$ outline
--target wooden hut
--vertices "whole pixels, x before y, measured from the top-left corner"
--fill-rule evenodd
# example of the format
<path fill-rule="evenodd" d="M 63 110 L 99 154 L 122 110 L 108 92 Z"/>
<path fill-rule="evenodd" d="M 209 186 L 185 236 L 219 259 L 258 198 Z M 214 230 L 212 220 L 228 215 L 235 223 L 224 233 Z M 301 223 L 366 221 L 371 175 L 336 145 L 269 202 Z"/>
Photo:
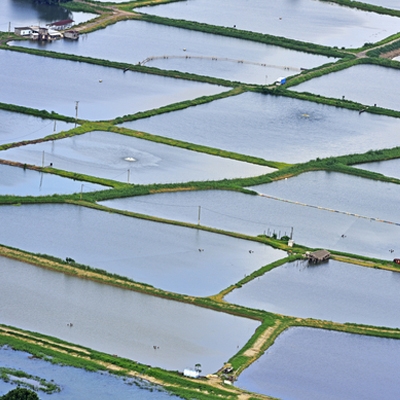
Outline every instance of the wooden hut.
<path fill-rule="evenodd" d="M 312 252 L 308 252 L 306 255 L 310 263 L 321 263 L 319 262 L 327 261 L 330 257 L 330 252 L 329 252 L 326 250 L 319 250 Z"/>

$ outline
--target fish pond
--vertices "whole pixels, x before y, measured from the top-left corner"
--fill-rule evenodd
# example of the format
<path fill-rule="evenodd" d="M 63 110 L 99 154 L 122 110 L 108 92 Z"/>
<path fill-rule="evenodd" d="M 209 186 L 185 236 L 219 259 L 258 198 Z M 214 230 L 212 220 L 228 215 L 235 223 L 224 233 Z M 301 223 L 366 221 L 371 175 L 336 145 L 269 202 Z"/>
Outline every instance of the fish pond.
<path fill-rule="evenodd" d="M 28 140 L 32 140 L 44 137 L 53 134 L 72 129 L 74 124 L 56 120 L 46 119 L 19 113 L 2 110 L 0 108 L 0 145 L 8 143 L 18 142 Z"/>
<path fill-rule="evenodd" d="M 400 317 L 398 311 L 400 304 L 400 273 L 369 268 L 343 263 L 333 260 L 315 265 L 305 260 L 285 264 L 272 270 L 228 294 L 225 298 L 226 301 L 247 307 L 265 310 L 270 312 L 298 317 L 326 320 L 344 323 L 349 322 L 353 323 L 396 328 L 400 328 Z"/>
<path fill-rule="evenodd" d="M 40 166 L 44 163 L 58 169 L 120 181 L 138 184 L 163 183 L 174 183 L 192 181 L 218 180 L 261 175 L 269 173 L 276 169 L 267 167 L 210 155 L 114 133 L 99 131 L 94 131 L 82 135 L 17 147 L 0 152 L 0 158 Z"/>
<path fill-rule="evenodd" d="M 400 145 L 400 138 L 398 134 L 398 120 L 394 118 L 363 113 L 338 108 L 290 98 L 252 93 L 245 93 L 202 105 L 122 124 L 124 127 L 185 141 L 272 160 L 294 163 L 305 162 L 318 157 L 326 157 L 365 152 L 371 149 L 391 148 Z M 379 133 L 379 141 L 375 140 Z"/>
<path fill-rule="evenodd" d="M 8 42 L 12 45 L 60 52 L 134 64 L 140 63 L 147 66 L 170 70 L 175 70 L 216 77 L 236 81 L 261 84 L 272 83 L 283 75 L 287 76 L 301 73 L 301 68 L 309 69 L 330 62 L 335 62 L 337 59 L 300 52 L 255 42 L 215 35 L 140 21 L 122 21 L 103 29 L 87 34 L 81 34 L 79 41 L 61 40 L 49 42 L 29 41 Z"/>
<path fill-rule="evenodd" d="M 67 178 L 62 177 L 48 173 L 44 173 L 32 170 L 5 165 L 0 165 L 0 195 L 31 196 L 40 196 L 58 194 L 69 194 L 81 192 L 89 192 L 107 189 L 108 187 L 96 184 L 86 183 Z"/>
<path fill-rule="evenodd" d="M 1 367 L 21 371 L 29 375 L 43 379 L 56 385 L 60 388 L 60 392 L 46 393 L 40 390 L 36 390 L 40 399 L 73 400 L 86 400 L 89 398 L 95 398 L 99 400 L 107 400 L 113 397 L 118 393 L 118 399 L 127 400 L 134 398 L 141 400 L 167 400 L 178 399 L 178 397 L 172 396 L 160 387 L 143 380 L 132 378 L 123 378 L 102 372 L 92 372 L 76 368 L 63 365 L 59 365 L 37 358 L 32 358 L 30 354 L 22 351 L 16 351 L 7 346 L 2 346 L 0 350 Z M 0 379 L 0 396 L 14 389 L 16 384 L 11 382 L 5 382 Z M 37 381 L 34 381 L 30 383 L 35 387 Z"/>
<path fill-rule="evenodd" d="M 375 5 L 391 9 L 398 10 L 400 9 L 400 5 L 397 0 L 365 0 L 364 2 L 366 3 Z"/>
<path fill-rule="evenodd" d="M 392 159 L 394 160 L 389 160 L 378 162 L 366 163 L 355 165 L 354 167 L 382 174 L 386 176 L 392 177 L 400 179 L 400 159 Z"/>
<path fill-rule="evenodd" d="M 157 216 L 164 218 L 196 223 L 200 205 L 200 223 L 205 226 L 209 226 L 229 231 L 238 232 L 254 235 L 266 234 L 271 237 L 275 233 L 278 237 L 290 235 L 293 227 L 293 238 L 295 242 L 313 248 L 324 248 L 389 260 L 400 256 L 400 249 L 398 245 L 400 238 L 400 227 L 395 224 L 380 222 L 376 220 L 358 217 L 348 214 L 334 212 L 315 207 L 308 207 L 298 203 L 291 203 L 261 196 L 246 195 L 241 193 L 225 191 L 200 191 L 194 192 L 167 193 L 131 198 L 117 199 L 101 203 L 113 208 L 132 211 Z"/>
<path fill-rule="evenodd" d="M 184 2 L 180 1 L 162 5 L 144 7 L 135 9 L 139 12 L 171 18 L 188 20 L 249 31 L 262 33 L 330 46 L 357 48 L 362 46 L 367 42 L 374 43 L 398 32 L 399 18 L 363 11 L 327 2 L 310 0 L 269 2 L 262 0 L 253 0 L 250 8 L 248 0 L 231 0 L 227 8 L 224 0 L 215 0 L 211 2 L 207 0 L 193 0 Z"/>
<path fill-rule="evenodd" d="M 331 211 L 354 214 L 371 219 L 384 220 L 400 224 L 400 210 L 398 206 L 398 200 L 400 196 L 400 185 L 381 181 L 367 179 L 360 177 L 332 172 L 318 171 L 304 173 L 288 179 L 276 181 L 266 184 L 255 186 L 249 188 L 263 195 L 270 196 L 286 201 L 297 202 L 310 207 L 327 209 Z"/>
<path fill-rule="evenodd" d="M 349 400 L 359 399 L 370 400 L 381 398 L 393 400 L 397 399 L 400 388 L 398 377 L 398 360 L 400 356 L 400 340 L 365 336 L 308 328 L 290 328 L 279 336 L 265 354 L 242 373 L 235 384 L 243 389 L 283 399 L 300 400 L 316 399 L 325 400 L 334 400 L 338 399 Z"/>
<path fill-rule="evenodd" d="M 57 112 L 66 116 L 75 117 L 77 113 L 79 118 L 93 120 L 103 120 L 160 107 L 172 103 L 218 93 L 228 90 L 219 86 L 129 71 L 90 64 L 30 55 L 6 50 L 0 50 L 0 84 L 2 88 L 0 95 L 0 102 Z M 46 70 L 46 79 L 42 80 L 32 79 L 32 70 Z M 60 79 L 61 70 L 63 79 Z"/>
<path fill-rule="evenodd" d="M 357 102 L 367 106 L 375 106 L 395 110 L 400 110 L 400 94 L 394 85 L 386 85 L 381 82 L 396 82 L 400 77 L 400 70 L 391 68 L 374 65 L 356 65 L 341 71 L 329 74 L 310 80 L 290 89 L 300 92 L 308 92 L 327 97 L 345 99 Z M 371 143 L 372 148 L 375 146 Z"/>
<path fill-rule="evenodd" d="M 47 204 L 47 205 L 0 206 L 1 221 L 7 228 L 0 231 L 0 243 L 28 251 L 51 255 L 64 259 L 68 257 L 73 259 L 78 263 L 105 270 L 109 272 L 128 277 L 136 281 L 146 283 L 165 290 L 197 296 L 206 296 L 215 294 L 261 267 L 286 256 L 285 252 L 277 250 L 263 244 L 198 230 L 149 221 L 76 206 Z"/>
<path fill-rule="evenodd" d="M 9 259 L 0 258 L 0 296 L 2 307 L 2 323 L 24 329 L 56 337 L 63 340 L 103 352 L 134 360 L 144 364 L 182 372 L 186 368 L 194 368 L 195 364 L 201 364 L 203 375 L 215 372 L 249 340 L 260 324 L 256 321 L 182 303 L 143 294 L 66 275 Z"/>
<path fill-rule="evenodd" d="M 39 4 L 30 0 L 2 0 L 0 3 L 0 31 L 8 32 L 10 27 L 13 32 L 15 27 L 21 27 L 41 24 L 39 25 L 43 26 L 50 23 L 62 20 L 73 19 L 75 24 L 78 24 L 87 21 L 96 17 L 98 15 L 94 14 L 81 12 L 73 12 L 61 6 L 53 5 Z"/>

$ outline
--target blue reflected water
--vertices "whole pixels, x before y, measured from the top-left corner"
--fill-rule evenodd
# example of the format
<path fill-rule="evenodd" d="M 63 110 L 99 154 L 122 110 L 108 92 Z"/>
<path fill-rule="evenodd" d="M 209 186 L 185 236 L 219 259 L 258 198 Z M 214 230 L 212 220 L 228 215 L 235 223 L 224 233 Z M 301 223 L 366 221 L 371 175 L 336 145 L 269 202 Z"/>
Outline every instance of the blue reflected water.
<path fill-rule="evenodd" d="M 302 92 L 309 92 L 323 96 L 337 98 L 351 100 L 367 106 L 375 106 L 396 110 L 400 110 L 400 94 L 395 85 L 382 85 L 382 82 L 396 82 L 400 77 L 400 70 L 374 65 L 356 65 L 341 71 L 333 73 L 316 78 L 291 88 L 291 90 Z M 374 148 L 373 142 L 370 148 Z M 361 150 L 356 153 L 363 153 Z M 385 146 L 380 146 L 380 148 L 385 148 Z"/>
<path fill-rule="evenodd" d="M 381 399 L 390 400 L 396 400 L 400 391 L 400 383 L 398 379 L 398 362 L 400 355 L 400 340 L 364 336 L 309 328 L 290 328 L 278 337 L 272 347 L 268 349 L 264 355 L 241 374 L 237 382 L 237 386 L 250 391 L 288 400 L 307 400 L 311 399 L 328 400 L 352 400 L 356 399 L 371 400 Z"/>
<path fill-rule="evenodd" d="M 0 323 L 56 337 L 62 340 L 109 354 L 126 358 L 148 365 L 181 372 L 186 368 L 194 368 L 196 363 L 201 363 L 203 375 L 215 372 L 251 338 L 260 322 L 192 305 L 127 290 L 67 275 L 6 258 L 0 257 L 0 302 L 1 306 Z"/>
<path fill-rule="evenodd" d="M 400 145 L 400 138 L 398 134 L 398 119 L 357 112 L 295 99 L 252 93 L 245 93 L 240 95 L 182 110 L 122 124 L 125 127 L 185 141 L 263 158 L 291 163 L 305 162 L 317 158 L 365 152 L 372 149 L 392 148 Z M 380 139 L 375 141 L 377 131 Z"/>
<path fill-rule="evenodd" d="M 398 32 L 398 19 L 396 18 L 337 5 L 333 3 L 309 0 L 287 0 L 274 2 L 261 0 L 251 0 L 251 8 L 247 0 L 230 0 L 227 8 L 225 0 L 192 0 L 183 2 L 173 2 L 168 4 L 139 8 L 135 11 L 171 18 L 189 20 L 228 27 L 234 27 L 238 29 L 263 33 L 331 46 L 359 48 L 367 42 L 376 42 L 390 35 Z"/>
<path fill-rule="evenodd" d="M 89 192 L 108 189 L 106 186 L 79 181 L 47 173 L 40 172 L 6 165 L 0 165 L 0 195 L 31 196 L 41 196 L 57 194 L 69 194 L 81 192 Z"/>
<path fill-rule="evenodd" d="M 0 349 L 1 367 L 17 369 L 49 381 L 53 380 L 55 384 L 61 387 L 61 391 L 57 393 L 47 394 L 41 391 L 38 392 L 40 399 L 73 400 L 86 400 L 90 398 L 100 400 L 113 399 L 117 395 L 118 399 L 125 400 L 136 398 L 142 400 L 166 400 L 173 397 L 165 392 L 162 388 L 137 379 L 130 378 L 124 379 L 102 372 L 89 372 L 85 370 L 71 367 L 58 365 L 39 359 L 29 359 L 29 353 L 14 350 L 5 346 Z M 15 388 L 15 385 L 0 380 L 0 396 Z"/>
<path fill-rule="evenodd" d="M 283 265 L 250 282 L 239 289 L 236 289 L 225 297 L 226 301 L 252 308 L 262 309 L 271 312 L 305 318 L 310 318 L 326 320 L 344 323 L 349 322 L 362 324 L 400 328 L 400 316 L 398 312 L 400 304 L 400 274 L 392 272 L 362 267 L 330 260 L 329 262 L 316 265 L 309 265 L 307 261 L 299 261 Z"/>
<path fill-rule="evenodd" d="M 271 199 L 263 197 L 224 191 L 202 191 L 192 192 L 168 193 L 109 201 L 102 203 L 111 207 L 195 223 L 197 222 L 198 209 L 201 205 L 201 223 L 206 226 L 210 226 L 230 231 L 246 233 L 253 235 L 266 234 L 270 236 L 275 232 L 278 236 L 289 235 L 293 226 L 293 238 L 295 242 L 313 248 L 325 248 L 373 257 L 391 260 L 395 257 L 400 257 L 400 227 L 394 224 L 384 223 L 358 217 Z M 398 213 L 394 207 L 395 213 L 391 218 L 395 220 Z M 318 195 L 315 195 L 315 203 L 318 204 Z"/>
<path fill-rule="evenodd" d="M 72 117 L 76 117 L 76 102 L 78 101 L 78 117 L 83 119 L 98 120 L 111 119 L 117 117 L 163 106 L 176 102 L 193 99 L 202 96 L 215 94 L 228 90 L 219 86 L 128 71 L 124 73 L 122 69 L 118 69 L 83 63 L 36 56 L 5 50 L 0 50 L 0 84 L 2 89 L 0 93 L 0 102 L 13 104 L 56 112 L 60 114 Z M 46 80 L 31 79 L 31 70 L 46 70 Z M 59 78 L 62 70 L 62 79 Z"/>
<path fill-rule="evenodd" d="M 48 204 L 44 205 L 0 206 L 1 221 L 7 229 L 0 230 L 0 243 L 32 252 L 52 255 L 64 259 L 68 257 L 73 258 L 76 262 L 128 277 L 139 282 L 143 282 L 165 290 L 197 296 L 206 296 L 218 293 L 228 286 L 235 283 L 247 275 L 265 265 L 284 257 L 287 253 L 262 244 L 197 230 L 143 220 L 77 206 Z"/>
<path fill-rule="evenodd" d="M 16 147 L 1 152 L 0 156 L 5 159 L 33 165 L 41 166 L 44 158 L 47 166 L 52 163 L 53 167 L 62 170 L 135 184 L 172 183 L 228 179 L 262 175 L 276 170 L 268 167 L 252 164 L 192 151 L 110 132 L 94 131 L 82 135 L 51 141 Z"/>
<path fill-rule="evenodd" d="M 69 130 L 73 128 L 74 124 L 49 119 L 45 119 L 24 114 L 2 110 L 0 108 L 0 145 L 8 143 L 19 142 L 25 140 L 31 140 L 41 138 L 56 133 Z"/>
<path fill-rule="evenodd" d="M 400 209 L 398 205 L 398 200 L 400 197 L 400 185 L 392 183 L 377 181 L 349 175 L 331 172 L 321 171 L 315 171 L 302 174 L 286 180 L 281 180 L 266 184 L 256 186 L 249 188 L 259 193 L 272 196 L 286 200 L 294 201 L 316 207 L 322 207 L 337 211 L 348 213 L 353 213 L 365 217 L 384 220 L 400 224 Z"/>
<path fill-rule="evenodd" d="M 176 70 L 221 78 L 236 81 L 261 84 L 272 83 L 283 74 L 286 76 L 300 73 L 300 68 L 312 68 L 329 62 L 333 62 L 337 59 L 300 52 L 255 42 L 204 33 L 140 21 L 121 21 L 104 29 L 98 30 L 89 34 L 81 34 L 78 41 L 61 40 L 50 42 L 27 41 L 8 42 L 12 45 L 49 50 L 135 64 L 142 62 L 150 57 L 162 57 L 152 60 L 148 60 L 145 65 L 170 70 Z M 286 65 L 294 69 L 285 69 Z M 237 62 L 244 59 L 246 63 Z"/>
<path fill-rule="evenodd" d="M 392 160 L 386 160 L 386 161 L 366 163 L 355 165 L 353 166 L 356 168 L 362 169 L 382 174 L 387 176 L 396 178 L 400 179 L 400 159 L 394 159 Z"/>

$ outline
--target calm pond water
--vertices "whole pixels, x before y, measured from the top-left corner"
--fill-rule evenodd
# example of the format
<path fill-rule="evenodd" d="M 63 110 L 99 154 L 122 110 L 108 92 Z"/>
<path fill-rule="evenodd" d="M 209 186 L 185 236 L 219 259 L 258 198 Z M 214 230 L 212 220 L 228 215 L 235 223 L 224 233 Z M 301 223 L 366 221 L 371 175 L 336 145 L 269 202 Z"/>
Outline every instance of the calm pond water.
<path fill-rule="evenodd" d="M 215 180 L 262 175 L 274 171 L 274 169 L 266 167 L 205 154 L 110 132 L 95 131 L 81 135 L 52 141 L 17 147 L 1 152 L 0 158 L 41 166 L 44 157 L 46 165 L 52 163 L 55 168 L 98 177 L 139 184 L 162 183 L 174 183 L 178 182 Z"/>
<path fill-rule="evenodd" d="M 345 99 L 354 101 L 369 106 L 376 105 L 380 107 L 396 110 L 400 110 L 400 96 L 398 91 L 394 85 L 383 85 L 382 82 L 394 82 L 399 80 L 400 76 L 400 70 L 374 65 L 357 65 L 350 68 L 305 82 L 290 89 L 300 92 L 309 92 L 328 97 L 341 98 L 345 95 Z"/>
<path fill-rule="evenodd" d="M 244 94 L 227 98 L 210 103 L 123 124 L 125 127 L 195 143 L 260 157 L 265 159 L 283 161 L 291 163 L 305 162 L 315 158 L 365 152 L 371 149 L 391 148 L 400 145 L 397 119 L 357 112 L 295 99 L 251 93 Z M 379 132 L 379 141 L 375 140 Z"/>
<path fill-rule="evenodd" d="M 293 226 L 293 238 L 296 243 L 315 248 L 326 248 L 373 257 L 391 260 L 395 257 L 400 257 L 400 249 L 398 244 L 400 240 L 400 226 L 379 222 L 350 215 L 337 213 L 257 196 L 246 195 L 239 193 L 223 191 L 201 191 L 192 192 L 169 193 L 114 200 L 102 203 L 110 207 L 138 212 L 151 215 L 197 223 L 198 207 L 201 206 L 201 224 L 231 231 L 246 233 L 252 235 L 266 234 L 271 235 L 275 232 L 278 236 L 289 235 Z"/>
<path fill-rule="evenodd" d="M 83 63 L 42 57 L 2 50 L 0 54 L 0 84 L 2 88 L 0 95 L 0 102 L 13 104 L 52 111 L 65 115 L 75 117 L 76 113 L 76 101 L 79 101 L 78 108 L 78 117 L 83 119 L 98 120 L 108 119 L 149 109 L 157 108 L 172 103 L 218 93 L 228 89 L 219 86 L 164 77 L 121 70 Z M 46 70 L 46 80 L 32 79 L 31 70 Z M 59 80 L 61 70 L 63 79 Z M 57 86 L 57 93 L 53 90 Z"/>
<path fill-rule="evenodd" d="M 0 195 L 36 196 L 40 196 L 56 194 L 68 194 L 80 192 L 88 192 L 108 189 L 105 186 L 83 182 L 46 173 L 42 173 L 37 171 L 4 165 L 0 165 Z"/>
<path fill-rule="evenodd" d="M 248 341 L 259 325 L 256 321 L 177 302 L 138 293 L 58 273 L 13 260 L 0 258 L 0 296 L 2 307 L 0 322 L 4 324 L 57 337 L 64 340 L 110 354 L 114 354 L 146 364 L 170 370 L 182 371 L 186 368 L 193 368 L 196 363 L 201 363 L 203 375 L 215 372 Z M 73 323 L 72 328 L 66 323 Z"/>
<path fill-rule="evenodd" d="M 94 398 L 100 400 L 107 400 L 115 397 L 118 392 L 118 399 L 125 400 L 129 400 L 133 398 L 137 398 L 141 400 L 167 400 L 178 399 L 178 397 L 171 396 L 160 387 L 149 383 L 145 381 L 131 378 L 122 378 L 103 372 L 91 372 L 81 369 L 54 364 L 40 359 L 29 359 L 30 354 L 25 352 L 16 351 L 6 346 L 0 348 L 1 367 L 11 368 L 23 371 L 33 376 L 37 376 L 48 381 L 52 381 L 62 389 L 59 393 L 47 394 L 38 390 L 39 399 L 75 400 L 86 400 L 89 398 Z M 14 389 L 15 385 L 0 380 L 0 396 Z"/>
<path fill-rule="evenodd" d="M 329 262 L 316 265 L 309 265 L 307 261 L 300 261 L 289 263 L 274 269 L 264 275 L 225 296 L 226 301 L 244 306 L 297 317 L 320 319 L 344 323 L 349 322 L 362 324 L 400 328 L 400 317 L 398 311 L 400 304 L 400 274 L 391 272 L 361 267 L 329 260 Z"/>
<path fill-rule="evenodd" d="M 355 168 L 363 169 L 366 170 L 379 173 L 388 176 L 400 179 L 400 159 L 395 159 L 379 162 L 375 162 L 359 164 L 360 165 L 354 165 Z"/>
<path fill-rule="evenodd" d="M 0 206 L 1 221 L 7 228 L 0 231 L 0 243 L 32 252 L 52 255 L 64 259 L 69 256 L 79 263 L 102 269 L 170 291 L 197 296 L 208 296 L 219 292 L 223 289 L 263 266 L 284 257 L 286 253 L 261 244 L 196 230 L 142 220 L 76 206 L 64 205 L 33 205 L 29 206 Z"/>
<path fill-rule="evenodd" d="M 12 112 L 0 109 L 0 145 L 8 143 L 17 142 L 24 140 L 31 140 L 41 138 L 51 134 L 58 133 L 62 131 L 66 131 L 73 128 L 74 124 L 49 119 L 45 119 L 24 114 Z"/>
<path fill-rule="evenodd" d="M 280 335 L 262 357 L 254 363 L 241 374 L 237 382 L 237 386 L 253 392 L 257 392 L 284 399 L 299 400 L 319 399 L 324 400 L 352 400 L 356 399 L 373 400 L 380 398 L 390 400 L 397 400 L 400 387 L 398 376 L 398 360 L 400 356 L 400 340 L 364 336 L 309 328 L 291 328 Z"/>
<path fill-rule="evenodd" d="M 396 10 L 400 9 L 400 6 L 398 1 L 396 0 L 365 0 L 364 3 L 376 5 L 387 8 L 392 9 L 396 9 Z"/>
<path fill-rule="evenodd" d="M 366 179 L 360 177 L 337 173 L 322 171 L 310 172 L 285 180 L 276 181 L 269 184 L 255 186 L 250 188 L 260 193 L 280 198 L 285 200 L 294 201 L 316 207 L 323 207 L 338 211 L 357 214 L 366 217 L 387 220 L 400 224 L 400 209 L 398 205 L 398 200 L 400 197 L 400 185 L 372 180 Z"/>
<path fill-rule="evenodd" d="M 1 0 L 0 5 L 0 31 L 8 32 L 10 26 L 13 32 L 15 27 L 35 25 L 45 25 L 48 23 L 66 19 L 73 19 L 76 24 L 87 21 L 98 16 L 94 14 L 79 12 L 72 12 L 60 6 L 50 6 L 43 4 L 37 4 L 30 0 Z"/>
<path fill-rule="evenodd" d="M 151 7 L 145 7 L 135 10 L 140 12 L 172 18 L 196 21 L 214 25 L 218 25 L 250 31 L 263 33 L 331 46 L 359 48 L 366 42 L 376 42 L 390 35 L 398 32 L 398 18 L 391 17 L 344 7 L 331 3 L 309 0 L 269 2 L 262 0 L 252 0 L 250 8 L 247 0 L 234 0 L 229 2 L 229 8 L 224 0 L 193 0 L 182 2 L 177 2 Z"/>
<path fill-rule="evenodd" d="M 328 62 L 333 62 L 337 59 L 304 53 L 254 42 L 209 34 L 139 21 L 121 21 L 104 29 L 80 36 L 79 41 L 61 40 L 46 43 L 34 41 L 12 42 L 8 44 L 32 48 L 43 48 L 47 50 L 81 55 L 135 64 L 142 62 L 149 57 L 169 56 L 166 58 L 150 60 L 144 65 L 165 69 L 175 70 L 217 77 L 234 81 L 263 84 L 275 82 L 282 74 L 286 76 L 298 74 L 301 68 L 312 68 Z M 285 66 L 295 67 L 295 69 L 285 70 Z M 247 63 L 239 63 L 238 60 L 245 60 Z M 125 51 L 128 46 L 130 51 Z"/>

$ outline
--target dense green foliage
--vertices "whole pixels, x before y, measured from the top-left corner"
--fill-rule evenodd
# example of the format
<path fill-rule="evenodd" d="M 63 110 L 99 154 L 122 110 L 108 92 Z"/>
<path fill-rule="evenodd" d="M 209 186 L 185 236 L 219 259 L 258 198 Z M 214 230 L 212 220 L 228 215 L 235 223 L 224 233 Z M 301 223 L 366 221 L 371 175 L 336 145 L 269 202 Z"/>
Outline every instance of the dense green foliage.
<path fill-rule="evenodd" d="M 28 389 L 22 388 L 17 388 L 12 390 L 5 395 L 1 397 L 0 398 L 0 399 L 5 400 L 39 400 L 39 398 L 37 394 L 33 391 Z"/>

